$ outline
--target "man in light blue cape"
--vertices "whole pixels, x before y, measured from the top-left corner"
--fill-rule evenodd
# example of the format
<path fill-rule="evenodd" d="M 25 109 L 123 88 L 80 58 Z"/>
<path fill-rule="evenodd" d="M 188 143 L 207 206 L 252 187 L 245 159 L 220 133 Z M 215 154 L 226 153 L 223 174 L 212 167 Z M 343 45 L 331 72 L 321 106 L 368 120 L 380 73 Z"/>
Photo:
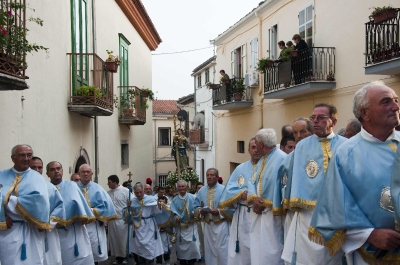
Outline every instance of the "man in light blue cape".
<path fill-rule="evenodd" d="M 132 197 L 131 199 L 127 204 L 128 208 L 124 209 L 124 219 L 133 225 L 129 236 L 130 240 L 129 247 L 130 247 L 129 252 L 133 252 L 139 256 L 139 264 L 146 264 L 151 262 L 155 258 L 163 254 L 164 253 L 160 235 L 159 234 L 157 222 L 155 219 L 155 215 L 162 213 L 161 206 L 153 196 L 144 194 L 144 186 L 139 182 L 133 186 L 134 193 L 136 197 Z"/>
<path fill-rule="evenodd" d="M 50 223 L 53 228 L 52 230 L 47 230 L 43 231 L 44 241 L 45 246 L 44 261 L 43 260 L 44 265 L 61 265 L 62 263 L 60 243 L 59 236 L 57 229 L 54 229 L 59 220 L 65 219 L 65 211 L 63 201 L 61 196 L 58 190 L 51 183 L 46 181 L 49 196 L 50 208 Z M 30 168 L 36 171 L 42 175 L 43 171 L 43 164 L 42 160 L 38 157 L 33 156 L 30 163 Z"/>
<path fill-rule="evenodd" d="M 284 219 L 282 209 L 274 209 L 273 206 L 275 184 L 278 177 L 278 170 L 287 153 L 285 153 L 276 147 L 276 132 L 272 129 L 268 128 L 259 130 L 255 137 L 257 150 L 261 157 L 256 166 L 256 172 L 248 181 L 248 193 L 247 202 L 253 204 L 253 209 L 250 215 L 251 222 L 250 235 L 251 240 L 250 245 L 251 264 L 259 265 L 264 264 L 266 260 L 272 264 L 279 265 L 284 263 L 281 257 L 283 246 L 283 227 Z"/>
<path fill-rule="evenodd" d="M 177 235 L 177 241 L 175 247 L 177 253 L 177 257 L 181 262 L 181 264 L 186 264 L 193 265 L 196 260 L 201 258 L 200 251 L 200 245 L 198 233 L 196 220 L 194 217 L 194 204 L 196 196 L 187 192 L 188 186 L 187 182 L 184 180 L 180 180 L 177 182 L 177 186 L 179 194 L 173 198 L 171 205 L 171 209 L 175 215 L 175 219 Z"/>
<path fill-rule="evenodd" d="M 57 220 L 57 231 L 59 235 L 59 244 L 61 248 L 62 265 L 84 265 L 93 263 L 93 256 L 88 233 L 85 226 L 86 224 L 94 222 L 95 218 L 80 190 L 76 183 L 68 180 L 63 180 L 63 169 L 61 163 L 53 161 L 46 165 L 46 173 L 49 178 L 51 183 L 57 190 L 62 197 L 64 202 L 65 216 L 61 219 Z"/>
<path fill-rule="evenodd" d="M 400 134 L 393 129 L 399 124 L 399 112 L 398 99 L 396 93 L 381 82 L 373 82 L 366 85 L 356 92 L 353 101 L 353 111 L 355 116 L 362 124 L 362 129 L 360 133 L 348 140 L 337 149 L 329 165 L 327 175 L 321 190 L 321 194 L 316 206 L 309 231 L 310 239 L 326 246 L 332 254 L 342 249 L 346 254 L 348 264 L 398 264 L 400 260 L 400 234 L 395 231 L 396 224 L 393 210 L 397 211 L 392 204 L 390 196 L 391 187 L 394 206 L 397 206 L 399 186 L 391 180 L 392 165 L 395 160 Z M 397 166 L 393 166 L 394 171 Z"/>
<path fill-rule="evenodd" d="M 161 238 L 164 254 L 156 257 L 156 264 L 163 264 L 162 260 L 164 257 L 165 265 L 170 265 L 170 256 L 171 250 L 169 246 L 171 237 L 174 233 L 173 221 L 174 217 L 174 213 L 171 211 L 169 199 L 165 196 L 160 194 L 155 194 L 158 196 L 154 196 L 161 205 L 162 211 L 160 214 L 155 215 L 155 219 L 157 223 L 159 229 L 159 233 Z"/>
<path fill-rule="evenodd" d="M 313 242 L 308 239 L 308 230 L 315 205 L 316 205 L 321 187 L 325 178 L 328 165 L 334 151 L 347 139 L 333 133 L 333 127 L 336 126 L 338 113 L 336 107 L 329 103 L 317 103 L 314 107 L 313 113 L 310 119 L 312 123 L 314 135 L 308 137 L 302 140 L 297 144 L 289 163 L 290 165 L 284 201 L 284 207 L 296 212 L 293 217 L 284 245 L 282 257 L 286 262 L 296 262 L 301 265 L 335 265 L 341 262 L 343 253 L 338 252 L 335 256 L 331 257 L 327 249 Z"/>
<path fill-rule="evenodd" d="M 226 265 L 228 256 L 229 230 L 229 223 L 232 219 L 233 210 L 219 207 L 219 203 L 224 189 L 224 186 L 218 183 L 219 174 L 217 169 L 213 168 L 209 168 L 206 172 L 207 184 L 200 189 L 198 193 L 194 205 L 196 220 L 205 222 L 203 231 L 204 237 L 205 264 L 213 264 Z"/>
<path fill-rule="evenodd" d="M 86 225 L 88 232 L 91 244 L 94 261 L 95 263 L 106 260 L 108 259 L 107 242 L 107 238 L 104 223 L 114 220 L 118 218 L 115 208 L 110 197 L 104 189 L 98 184 L 91 181 L 93 173 L 91 167 L 87 164 L 82 164 L 79 169 L 79 173 L 81 180 L 78 184 L 85 198 L 87 203 L 93 212 L 96 218 L 95 222 Z"/>
<path fill-rule="evenodd" d="M 261 157 L 257 150 L 257 147 L 255 143 L 255 138 L 250 138 L 248 151 L 250 156 L 250 160 L 243 163 L 236 168 L 228 180 L 227 184 L 222 195 L 219 206 L 223 208 L 230 207 L 236 208 L 232 219 L 232 223 L 230 227 L 230 233 L 228 251 L 228 264 L 236 263 L 238 265 L 251 265 L 250 250 L 250 230 L 251 226 L 250 213 L 251 207 L 247 205 L 248 182 L 255 173 L 256 175 L 256 167 L 257 163 Z"/>
<path fill-rule="evenodd" d="M 0 171 L 0 183 L 2 186 L 4 214 L 0 219 L 6 221 L 6 226 L 2 225 L 0 232 L 0 262 L 3 264 L 27 264 L 31 265 L 42 264 L 44 251 L 44 240 L 43 235 L 40 231 L 52 229 L 50 223 L 50 205 L 46 182 L 42 176 L 37 172 L 30 169 L 29 165 L 33 155 L 33 151 L 30 145 L 16 145 L 11 152 L 11 158 L 14 163 L 13 167 L 9 169 Z"/>

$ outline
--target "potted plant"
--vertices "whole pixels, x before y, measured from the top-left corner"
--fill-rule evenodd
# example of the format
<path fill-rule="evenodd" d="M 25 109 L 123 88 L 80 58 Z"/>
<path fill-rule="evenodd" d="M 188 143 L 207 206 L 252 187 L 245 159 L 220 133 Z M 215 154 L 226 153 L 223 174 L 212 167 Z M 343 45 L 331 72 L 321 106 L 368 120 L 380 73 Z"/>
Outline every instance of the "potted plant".
<path fill-rule="evenodd" d="M 113 55 L 113 51 L 106 50 L 108 56 L 105 63 L 107 71 L 114 73 L 115 73 L 118 71 L 118 67 L 121 63 L 120 59 L 119 58 L 117 54 L 117 56 Z"/>
<path fill-rule="evenodd" d="M 232 91 L 234 95 L 235 101 L 241 101 L 241 100 L 246 89 L 244 82 L 244 78 L 240 78 L 238 79 L 234 79 L 234 81 L 232 83 Z"/>
<path fill-rule="evenodd" d="M 334 81 L 335 79 L 334 80 L 334 76 L 331 70 L 327 76 L 327 81 Z"/>
<path fill-rule="evenodd" d="M 230 80 L 224 76 L 221 76 L 220 79 L 220 84 L 226 84 L 230 82 Z"/>
<path fill-rule="evenodd" d="M 34 43 L 29 43 L 26 37 L 29 30 L 22 19 L 26 9 L 26 5 L 16 2 L 2 1 L 2 7 L 0 10 L 0 55 L 1 61 L 5 61 L 11 66 L 11 71 L 16 75 L 21 75 L 20 71 L 26 69 L 27 65 L 25 59 L 27 53 L 37 52 L 40 50 L 48 51 L 48 48 Z M 33 22 L 43 27 L 43 19 L 30 17 L 27 21 Z M 0 70 L 9 73 L 10 69 L 4 69 L 0 66 Z M 36 10 L 32 9 L 30 10 L 34 11 Z"/>
<path fill-rule="evenodd" d="M 265 58 L 259 59 L 256 70 L 259 72 L 264 73 L 266 73 L 266 69 L 267 67 L 271 67 L 275 64 L 274 63 L 271 59 L 270 60 L 268 56 L 267 58 Z"/>
<path fill-rule="evenodd" d="M 101 98 L 103 97 L 103 93 L 102 93 L 100 88 L 92 86 L 82 86 L 78 88 L 76 92 L 77 96 L 87 97 L 91 97 L 95 96 L 97 98 Z"/>
<path fill-rule="evenodd" d="M 144 97 L 148 98 L 150 100 L 154 100 L 154 92 L 148 88 L 141 88 L 141 95 Z"/>
<path fill-rule="evenodd" d="M 280 57 L 281 61 L 286 62 L 291 60 L 291 56 L 290 55 L 292 50 L 293 52 L 293 47 L 289 47 L 287 48 L 283 50 L 282 49 L 281 55 Z"/>
<path fill-rule="evenodd" d="M 373 10 L 370 16 L 368 17 L 372 20 L 373 19 L 375 24 L 379 24 L 392 18 L 395 18 L 396 16 L 396 9 L 394 8 L 390 5 L 386 6 L 380 7 L 373 7 Z"/>
<path fill-rule="evenodd" d="M 127 94 L 121 95 L 121 98 L 118 98 L 115 94 L 113 99 L 114 103 L 114 106 L 119 109 L 121 108 L 123 111 L 125 117 L 133 116 L 133 114 L 135 106 L 135 90 L 133 89 L 128 89 L 126 93 Z"/>
<path fill-rule="evenodd" d="M 206 84 L 207 88 L 211 89 L 215 89 L 219 86 L 216 84 L 214 84 L 210 82 L 207 82 Z"/>

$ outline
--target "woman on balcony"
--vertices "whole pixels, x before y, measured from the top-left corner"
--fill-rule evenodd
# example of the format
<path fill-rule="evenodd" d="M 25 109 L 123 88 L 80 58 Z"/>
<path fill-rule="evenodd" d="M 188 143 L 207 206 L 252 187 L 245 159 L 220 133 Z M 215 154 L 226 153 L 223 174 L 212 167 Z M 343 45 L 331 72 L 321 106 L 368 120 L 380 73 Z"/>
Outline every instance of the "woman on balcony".
<path fill-rule="evenodd" d="M 295 34 L 292 38 L 292 39 L 296 45 L 293 49 L 298 51 L 296 59 L 293 61 L 293 71 L 295 80 L 295 84 L 305 83 L 306 78 L 310 78 L 311 62 L 309 59 L 309 50 L 308 52 L 309 47 L 305 41 L 303 40 L 299 34 Z"/>

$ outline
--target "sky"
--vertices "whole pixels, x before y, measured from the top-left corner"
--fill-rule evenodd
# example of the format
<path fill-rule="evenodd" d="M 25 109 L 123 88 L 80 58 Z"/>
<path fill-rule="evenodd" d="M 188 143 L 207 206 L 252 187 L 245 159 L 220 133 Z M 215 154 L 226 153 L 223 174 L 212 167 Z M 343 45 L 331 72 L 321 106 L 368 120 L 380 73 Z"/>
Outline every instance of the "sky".
<path fill-rule="evenodd" d="M 255 8 L 263 0 L 141 0 L 146 9 L 154 25 L 162 40 L 162 42 L 156 50 L 152 52 L 152 89 L 157 99 L 176 99 L 190 94 L 194 92 L 194 81 L 191 75 L 195 68 L 214 55 L 214 48 L 209 41 L 214 39 L 229 28 Z M 198 51 L 186 52 L 180 52 L 197 49 L 203 49 Z M 161 53 L 175 53 L 161 55 Z"/>

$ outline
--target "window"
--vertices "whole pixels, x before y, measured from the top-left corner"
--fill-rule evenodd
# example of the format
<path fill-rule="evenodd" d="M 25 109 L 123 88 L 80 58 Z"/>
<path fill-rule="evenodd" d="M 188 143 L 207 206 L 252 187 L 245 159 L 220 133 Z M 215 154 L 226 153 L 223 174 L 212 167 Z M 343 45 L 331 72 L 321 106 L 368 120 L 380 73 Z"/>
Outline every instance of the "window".
<path fill-rule="evenodd" d="M 201 87 L 201 74 L 197 76 L 197 87 Z"/>
<path fill-rule="evenodd" d="M 126 98 L 128 97 L 127 93 L 129 84 L 129 57 L 128 48 L 130 44 L 130 42 L 125 38 L 123 34 L 119 34 L 119 56 L 122 63 L 119 67 L 120 81 L 120 97 L 122 98 Z"/>
<path fill-rule="evenodd" d="M 245 149 L 244 146 L 244 141 L 237 141 L 237 151 L 238 153 L 242 153 L 246 152 L 243 150 Z"/>
<path fill-rule="evenodd" d="M 83 53 L 88 53 L 87 30 L 87 5 L 86 0 L 74 0 L 70 3 L 72 3 L 71 12 L 72 16 L 71 20 L 72 26 L 72 52 L 81 54 L 73 57 L 72 65 L 73 77 L 72 86 L 74 94 L 78 88 L 83 85 L 88 85 L 89 75 L 88 63 L 89 57 Z"/>
<path fill-rule="evenodd" d="M 246 73 L 246 44 L 243 44 L 243 45 L 231 52 L 231 72 L 235 77 L 240 78 L 244 78 L 244 77 Z"/>
<path fill-rule="evenodd" d="M 167 176 L 169 175 L 165 174 L 161 174 L 163 175 L 158 175 L 158 186 L 163 187 L 165 187 L 167 183 Z"/>
<path fill-rule="evenodd" d="M 233 172 L 236 168 L 236 167 L 240 165 L 239 163 L 230 162 L 230 171 L 231 175 Z"/>
<path fill-rule="evenodd" d="M 250 43 L 251 49 L 251 62 L 250 69 L 253 70 L 257 68 L 258 58 L 258 39 L 256 36 L 255 39 L 254 37 Z"/>
<path fill-rule="evenodd" d="M 209 78 L 209 71 L 211 70 L 207 69 L 205 71 L 205 83 L 208 83 L 210 81 Z"/>
<path fill-rule="evenodd" d="M 128 141 L 124 140 L 123 140 L 121 144 L 121 169 L 123 170 L 128 168 L 129 166 L 129 146 Z"/>
<path fill-rule="evenodd" d="M 299 12 L 299 35 L 305 40 L 309 47 L 313 46 L 313 6 L 311 5 L 304 9 Z"/>
<path fill-rule="evenodd" d="M 171 144 L 171 128 L 159 128 L 158 131 L 158 145 L 161 146 L 170 146 Z"/>
<path fill-rule="evenodd" d="M 269 54 L 270 59 L 277 59 L 278 57 L 278 48 L 277 41 L 278 43 L 277 36 L 277 32 L 278 30 L 277 25 L 275 25 L 269 29 Z"/>

